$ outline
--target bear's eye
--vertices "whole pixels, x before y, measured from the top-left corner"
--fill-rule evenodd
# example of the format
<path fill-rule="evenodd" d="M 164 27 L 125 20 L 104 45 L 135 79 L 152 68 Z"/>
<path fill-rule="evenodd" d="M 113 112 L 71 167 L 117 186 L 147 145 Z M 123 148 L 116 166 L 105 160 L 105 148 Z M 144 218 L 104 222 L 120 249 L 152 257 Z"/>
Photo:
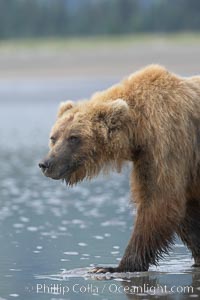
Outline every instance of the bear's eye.
<path fill-rule="evenodd" d="M 52 137 L 51 135 L 50 140 L 53 146 L 56 142 L 56 138 L 53 136 Z"/>
<path fill-rule="evenodd" d="M 73 144 L 79 142 L 79 140 L 80 140 L 78 136 L 73 135 L 69 137 L 68 140 L 69 142 Z"/>

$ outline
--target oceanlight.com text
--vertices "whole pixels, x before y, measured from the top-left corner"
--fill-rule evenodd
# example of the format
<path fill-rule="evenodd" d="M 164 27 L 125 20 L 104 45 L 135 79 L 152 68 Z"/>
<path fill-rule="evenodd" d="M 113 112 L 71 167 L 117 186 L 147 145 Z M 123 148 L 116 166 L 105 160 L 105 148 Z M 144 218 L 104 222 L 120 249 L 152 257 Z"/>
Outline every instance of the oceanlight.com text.
<path fill-rule="evenodd" d="M 58 284 L 37 284 L 35 288 L 31 288 L 38 294 L 47 294 L 66 295 L 70 293 L 81 294 L 105 294 L 103 293 L 110 294 L 146 294 L 150 295 L 183 294 L 193 294 L 193 286 L 176 286 L 176 285 L 169 287 L 166 285 L 162 285 L 156 284 L 158 285 L 153 286 L 146 284 L 140 286 L 128 285 L 122 284 L 124 285 L 119 285 L 115 283 L 108 284 L 106 283 L 102 286 L 97 285 L 93 284 L 77 284 L 70 285 Z"/>

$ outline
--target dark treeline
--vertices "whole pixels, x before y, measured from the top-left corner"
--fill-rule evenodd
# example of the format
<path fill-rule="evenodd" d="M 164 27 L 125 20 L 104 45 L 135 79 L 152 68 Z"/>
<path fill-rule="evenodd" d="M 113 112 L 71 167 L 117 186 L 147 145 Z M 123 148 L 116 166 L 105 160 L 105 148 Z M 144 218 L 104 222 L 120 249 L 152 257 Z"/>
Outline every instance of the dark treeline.
<path fill-rule="evenodd" d="M 61 36 L 76 36 L 85 35 L 116 34 L 140 32 L 159 32 L 200 31 L 200 0 L 0 0 L 0 39 L 24 37 Z"/>

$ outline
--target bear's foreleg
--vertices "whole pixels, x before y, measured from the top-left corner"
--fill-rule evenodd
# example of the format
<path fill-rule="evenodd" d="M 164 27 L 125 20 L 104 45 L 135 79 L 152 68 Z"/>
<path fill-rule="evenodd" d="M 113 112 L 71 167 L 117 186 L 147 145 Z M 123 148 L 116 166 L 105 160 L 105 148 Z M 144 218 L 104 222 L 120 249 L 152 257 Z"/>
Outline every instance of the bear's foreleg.
<path fill-rule="evenodd" d="M 195 262 L 194 266 L 200 266 L 200 217 L 199 219 L 200 213 L 200 203 L 194 199 L 193 199 L 189 201 L 188 202 L 186 206 L 186 212 L 185 217 L 178 228 L 178 229 L 177 233 L 182 240 L 185 245 L 190 249 Z"/>
<path fill-rule="evenodd" d="M 160 199 L 160 201 L 140 204 L 138 208 L 138 212 L 134 229 L 132 236 L 127 247 L 124 255 L 118 267 L 114 268 L 106 268 L 98 267 L 92 270 L 93 273 L 120 272 L 136 272 L 147 271 L 150 265 L 157 265 L 158 260 L 163 257 L 164 254 L 167 254 L 171 244 L 173 243 L 173 237 L 174 233 L 178 226 L 181 218 L 179 205 L 174 202 L 173 205 L 168 204 L 167 199 Z M 168 202 L 171 203 L 171 200 Z"/>
<path fill-rule="evenodd" d="M 143 271 L 147 271 L 150 265 L 157 265 L 159 259 L 163 257 L 164 254 L 167 254 L 171 244 L 173 243 L 173 238 L 175 230 L 179 223 L 180 217 L 181 219 L 179 209 L 176 209 L 175 205 L 171 207 L 167 204 L 167 200 L 161 199 L 159 203 L 154 203 L 142 205 L 138 208 L 138 213 L 135 226 L 133 233 L 121 262 L 120 261 L 119 270 L 136 272 Z"/>

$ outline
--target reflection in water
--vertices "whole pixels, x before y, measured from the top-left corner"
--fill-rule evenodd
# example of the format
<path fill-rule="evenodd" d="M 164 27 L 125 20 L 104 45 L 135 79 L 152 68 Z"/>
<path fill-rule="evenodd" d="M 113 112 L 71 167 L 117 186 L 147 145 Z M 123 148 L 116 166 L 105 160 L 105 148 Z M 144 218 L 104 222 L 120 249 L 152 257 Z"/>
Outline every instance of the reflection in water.
<path fill-rule="evenodd" d="M 192 260 L 190 254 L 178 240 L 169 256 L 161 262 L 158 268 L 153 267 L 150 271 L 145 273 L 106 275 L 92 275 L 87 272 L 92 266 L 101 265 L 116 265 L 122 256 L 129 237 L 135 213 L 129 203 L 129 166 L 125 167 L 123 174 L 112 174 L 108 177 L 100 176 L 89 183 L 85 182 L 72 189 L 67 188 L 64 184 L 50 180 L 41 175 L 37 163 L 46 151 L 49 129 L 54 119 L 57 103 L 30 103 L 21 100 L 17 102 L 11 101 L 3 104 L 0 113 L 0 126 L 2 130 L 0 157 L 1 161 L 0 184 L 1 195 L 0 200 L 0 244 L 0 299 L 77 299 L 91 299 L 98 296 L 102 299 L 149 299 L 162 296 L 162 299 L 186 299 L 190 296 L 200 296 L 200 273 L 198 269 L 191 269 Z M 68 287 L 68 291 L 65 295 L 57 293 L 50 293 L 36 289 L 42 286 L 51 286 L 56 283 Z M 175 286 L 193 286 L 194 292 L 173 295 L 169 293 L 170 287 Z M 143 289 L 133 293 L 132 286 L 139 287 L 155 286 L 155 293 L 153 294 Z M 158 287 L 167 285 L 167 293 L 160 293 Z M 93 289 L 85 288 L 89 285 L 93 285 Z M 78 291 L 83 285 L 83 291 Z"/>

